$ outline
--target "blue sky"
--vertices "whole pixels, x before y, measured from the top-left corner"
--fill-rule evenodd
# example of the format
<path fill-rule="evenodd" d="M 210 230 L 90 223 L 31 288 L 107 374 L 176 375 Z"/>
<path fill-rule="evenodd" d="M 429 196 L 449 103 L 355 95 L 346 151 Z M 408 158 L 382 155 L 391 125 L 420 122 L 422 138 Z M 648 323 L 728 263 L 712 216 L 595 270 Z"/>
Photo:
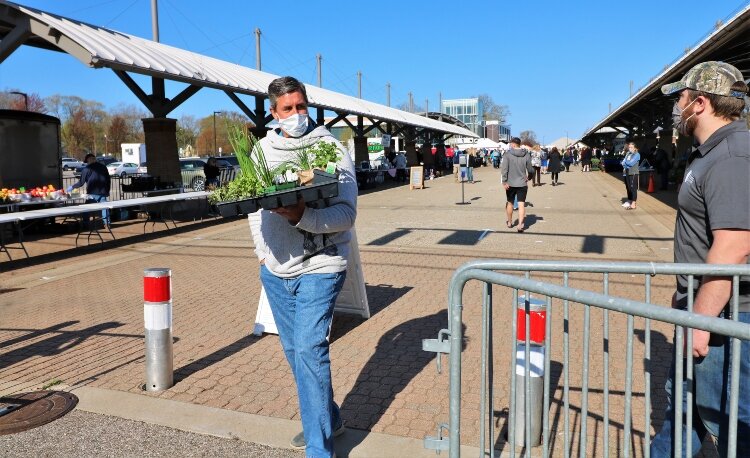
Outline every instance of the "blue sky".
<path fill-rule="evenodd" d="M 255 68 L 255 27 L 261 28 L 263 70 L 278 74 L 291 74 L 311 84 L 316 84 L 316 53 L 323 54 L 323 87 L 356 96 L 358 70 L 363 74 L 363 98 L 386 104 L 386 83 L 391 83 L 391 105 L 405 103 L 411 90 L 415 103 L 437 109 L 439 93 L 446 99 L 467 97 L 487 92 L 497 103 L 509 105 L 511 131 L 534 130 L 540 140 L 548 142 L 567 134 L 576 138 L 607 114 L 609 102 L 615 109 L 628 97 L 630 80 L 637 89 L 705 36 L 719 19 L 724 20 L 746 3 L 734 0 L 708 2 L 696 0 L 570 1 L 384 1 L 271 2 L 220 0 L 159 0 L 160 38 L 163 43 Z M 15 89 L 47 96 L 58 93 L 97 100 L 112 108 L 121 103 L 142 105 L 110 70 L 91 70 L 69 55 L 23 47 L 0 64 L 0 89 Z M 151 38 L 150 0 L 23 0 L 21 4 L 142 37 Z M 215 90 L 203 90 L 169 115 L 174 118 L 187 113 L 203 118 L 216 110 L 237 110 L 225 94 Z"/>

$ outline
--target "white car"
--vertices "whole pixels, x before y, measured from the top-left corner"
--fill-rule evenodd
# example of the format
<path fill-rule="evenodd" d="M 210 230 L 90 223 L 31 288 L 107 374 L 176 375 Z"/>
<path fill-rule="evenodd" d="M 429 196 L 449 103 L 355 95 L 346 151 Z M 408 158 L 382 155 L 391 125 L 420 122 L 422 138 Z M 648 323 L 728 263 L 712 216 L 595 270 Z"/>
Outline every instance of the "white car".
<path fill-rule="evenodd" d="M 106 165 L 106 167 L 110 175 L 115 175 L 116 170 L 121 164 L 122 166 L 122 162 L 118 161 Z"/>
<path fill-rule="evenodd" d="M 109 172 L 112 175 L 123 177 L 134 174 L 137 174 L 139 166 L 135 163 L 120 163 L 120 165 L 114 169 L 114 173 Z M 116 164 L 114 163 L 109 166 Z"/>

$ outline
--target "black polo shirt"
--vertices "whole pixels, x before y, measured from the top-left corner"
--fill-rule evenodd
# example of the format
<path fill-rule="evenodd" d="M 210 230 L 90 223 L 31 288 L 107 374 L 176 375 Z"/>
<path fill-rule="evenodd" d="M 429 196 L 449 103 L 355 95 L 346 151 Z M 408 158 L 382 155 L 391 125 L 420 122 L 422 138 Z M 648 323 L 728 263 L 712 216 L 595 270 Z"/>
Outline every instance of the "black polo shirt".
<path fill-rule="evenodd" d="M 689 159 L 682 185 L 679 192 L 674 244 L 675 263 L 705 263 L 708 252 L 713 242 L 712 230 L 723 229 L 737 229 L 750 230 L 750 134 L 745 120 L 741 119 L 722 127 L 715 132 L 701 145 L 693 151 Z M 750 311 L 750 278 L 742 277 L 740 284 L 740 311 Z M 677 293 L 678 307 L 687 308 L 687 276 L 677 276 Z M 694 284 L 697 290 L 701 279 L 696 277 Z"/>

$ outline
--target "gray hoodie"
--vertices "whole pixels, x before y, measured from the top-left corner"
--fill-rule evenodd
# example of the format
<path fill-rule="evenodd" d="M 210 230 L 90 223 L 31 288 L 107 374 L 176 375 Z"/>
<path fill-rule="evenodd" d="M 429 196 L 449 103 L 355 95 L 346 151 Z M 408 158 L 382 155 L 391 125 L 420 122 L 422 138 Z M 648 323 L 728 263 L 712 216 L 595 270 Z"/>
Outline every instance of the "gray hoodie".
<path fill-rule="evenodd" d="M 512 187 L 527 187 L 528 175 L 534 171 L 531 161 L 531 155 L 526 149 L 515 149 L 511 148 L 504 154 L 502 162 L 502 183 L 506 183 Z"/>
<path fill-rule="evenodd" d="M 283 217 L 270 211 L 261 210 L 248 216 L 251 232 L 255 245 L 255 252 L 259 260 L 264 260 L 265 266 L 274 274 L 283 278 L 289 278 L 308 273 L 334 273 L 346 270 L 347 258 L 351 236 L 349 231 L 355 224 L 358 189 L 354 165 L 347 151 L 330 133 L 325 127 L 319 126 L 299 138 L 288 138 L 272 129 L 259 143 L 270 167 L 294 158 L 295 151 L 320 141 L 333 142 L 338 146 L 343 156 L 337 165 L 339 176 L 339 192 L 337 198 L 330 199 L 328 208 L 314 209 L 307 206 L 301 219 L 296 226 L 291 224 Z"/>

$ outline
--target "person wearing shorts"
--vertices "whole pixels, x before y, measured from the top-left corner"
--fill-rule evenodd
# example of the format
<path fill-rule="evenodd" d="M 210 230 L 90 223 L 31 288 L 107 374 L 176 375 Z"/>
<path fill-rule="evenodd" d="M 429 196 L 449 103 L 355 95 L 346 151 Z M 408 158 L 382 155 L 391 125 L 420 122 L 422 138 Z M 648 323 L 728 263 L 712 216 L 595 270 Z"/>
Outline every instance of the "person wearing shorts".
<path fill-rule="evenodd" d="M 517 231 L 524 232 L 525 228 L 524 222 L 525 216 L 525 203 L 527 194 L 529 177 L 534 171 L 531 160 L 531 155 L 529 151 L 521 148 L 521 140 L 515 136 L 510 143 L 510 149 L 505 153 L 502 164 L 502 183 L 506 193 L 506 227 L 511 228 L 514 226 L 513 221 L 513 202 L 516 197 L 518 200 L 518 205 L 519 217 Z"/>

